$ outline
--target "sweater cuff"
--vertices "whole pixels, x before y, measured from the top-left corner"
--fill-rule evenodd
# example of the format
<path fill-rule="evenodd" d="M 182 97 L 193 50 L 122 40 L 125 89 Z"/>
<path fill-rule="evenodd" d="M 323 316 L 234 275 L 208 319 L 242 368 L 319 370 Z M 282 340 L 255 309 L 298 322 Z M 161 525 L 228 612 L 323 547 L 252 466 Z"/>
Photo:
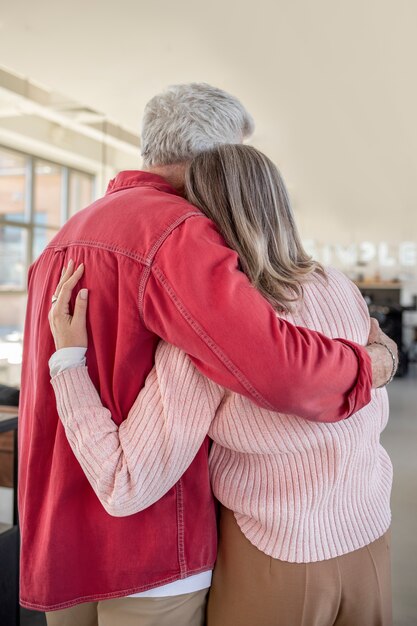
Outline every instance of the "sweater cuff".
<path fill-rule="evenodd" d="M 86 364 L 85 353 L 86 355 L 87 348 L 79 347 L 70 347 L 66 348 L 61 348 L 54 353 L 49 360 L 50 376 L 52 377 L 66 369 Z"/>
<path fill-rule="evenodd" d="M 358 361 L 358 375 L 355 384 L 347 396 L 346 417 L 349 417 L 364 407 L 371 401 L 372 381 L 372 368 L 370 356 L 363 346 L 342 338 L 336 340 L 346 345 L 354 352 Z"/>

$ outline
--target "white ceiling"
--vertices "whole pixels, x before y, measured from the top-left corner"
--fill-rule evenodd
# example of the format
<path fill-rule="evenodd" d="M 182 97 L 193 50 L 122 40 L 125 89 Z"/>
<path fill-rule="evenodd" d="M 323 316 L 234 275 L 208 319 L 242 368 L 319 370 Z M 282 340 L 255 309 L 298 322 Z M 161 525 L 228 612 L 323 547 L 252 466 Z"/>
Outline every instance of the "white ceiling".
<path fill-rule="evenodd" d="M 253 141 L 279 164 L 288 183 L 305 234 L 325 239 L 339 232 L 340 241 L 387 237 L 386 231 L 396 239 L 417 238 L 417 129 L 415 121 L 417 109 L 416 63 L 417 59 L 417 3 L 413 0 L 254 0 L 213 0 L 203 3 L 197 0 L 155 0 L 148 2 L 129 0 L 72 0 L 68 2 L 44 0 L 3 2 L 0 11 L 0 62 L 4 66 L 105 114 L 113 121 L 137 132 L 144 102 L 167 85 L 179 82 L 204 81 L 220 86 L 241 98 L 253 115 L 258 126 Z"/>

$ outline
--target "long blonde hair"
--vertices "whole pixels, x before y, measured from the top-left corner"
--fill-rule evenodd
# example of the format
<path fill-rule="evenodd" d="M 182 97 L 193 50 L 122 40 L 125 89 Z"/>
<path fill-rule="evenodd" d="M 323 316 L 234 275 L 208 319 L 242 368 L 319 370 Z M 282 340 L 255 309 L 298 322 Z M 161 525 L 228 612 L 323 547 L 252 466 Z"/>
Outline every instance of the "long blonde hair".
<path fill-rule="evenodd" d="M 302 283 L 316 272 L 325 277 L 324 269 L 305 252 L 294 219 L 285 185 L 277 168 L 265 155 L 251 146 L 239 144 L 230 144 L 218 146 L 195 157 L 187 168 L 185 188 L 188 200 L 199 208 L 208 217 L 215 222 L 228 245 L 238 253 L 241 267 L 255 288 L 279 311 L 288 312 L 292 311 L 292 304 L 302 297 Z"/>

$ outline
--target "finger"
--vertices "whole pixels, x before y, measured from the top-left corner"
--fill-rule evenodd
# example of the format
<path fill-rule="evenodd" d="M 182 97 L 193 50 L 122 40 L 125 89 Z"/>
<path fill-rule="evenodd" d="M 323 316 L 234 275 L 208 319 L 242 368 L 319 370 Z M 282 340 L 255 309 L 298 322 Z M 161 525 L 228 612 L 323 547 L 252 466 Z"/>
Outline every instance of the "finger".
<path fill-rule="evenodd" d="M 73 273 L 74 269 L 74 264 L 72 258 L 68 263 L 67 267 L 64 266 L 61 272 L 61 276 L 58 284 L 54 292 L 54 295 L 58 296 L 64 283 L 70 278 Z"/>
<path fill-rule="evenodd" d="M 54 306 L 54 311 L 56 311 L 56 315 L 61 314 L 69 314 L 69 305 L 74 287 L 76 286 L 78 282 L 81 278 L 84 272 L 84 265 L 80 264 L 78 267 L 71 275 L 62 285 L 55 305 Z"/>
<path fill-rule="evenodd" d="M 371 329 L 378 331 L 379 329 L 379 323 L 377 319 L 373 317 L 370 318 L 371 324 Z"/>
<path fill-rule="evenodd" d="M 88 303 L 88 291 L 85 287 L 79 291 L 75 303 L 73 316 L 72 321 L 72 327 L 82 336 L 85 332 L 85 336 L 87 334 L 86 325 L 86 318 Z"/>
<path fill-rule="evenodd" d="M 376 341 L 381 331 L 380 330 L 378 321 L 374 318 L 371 317 L 370 322 L 370 330 L 368 339 L 368 343 L 372 343 L 372 342 Z"/>

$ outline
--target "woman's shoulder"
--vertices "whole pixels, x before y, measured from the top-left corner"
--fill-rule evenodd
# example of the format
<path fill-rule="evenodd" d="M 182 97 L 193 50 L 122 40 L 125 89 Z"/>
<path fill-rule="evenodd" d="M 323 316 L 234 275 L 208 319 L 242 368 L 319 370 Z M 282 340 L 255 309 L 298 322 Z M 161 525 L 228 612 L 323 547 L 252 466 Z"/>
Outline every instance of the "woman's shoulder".
<path fill-rule="evenodd" d="M 358 287 L 347 275 L 340 270 L 333 267 L 326 267 L 326 274 L 331 282 L 338 288 L 345 291 L 345 293 L 350 295 L 353 299 L 355 303 L 362 311 L 366 311 L 368 314 L 368 308 L 363 296 Z"/>
<path fill-rule="evenodd" d="M 324 276 L 316 273 L 313 280 L 310 284 L 314 290 L 319 290 L 329 296 L 332 291 L 340 295 L 344 294 L 347 295 L 354 296 L 362 306 L 366 306 L 363 297 L 355 283 L 342 271 L 332 266 L 327 266 L 323 268 L 324 272 Z"/>
<path fill-rule="evenodd" d="M 356 289 L 356 286 L 352 280 L 342 271 L 332 266 L 325 266 L 324 270 L 329 280 L 333 280 L 339 282 L 343 284 L 354 286 Z"/>
<path fill-rule="evenodd" d="M 365 302 L 357 286 L 341 271 L 333 267 L 325 267 L 324 275 L 316 273 L 312 278 L 303 285 L 303 297 L 292 321 L 298 325 L 302 325 L 322 332 L 330 337 L 344 337 L 359 343 L 364 343 L 369 333 L 369 313 Z"/>

